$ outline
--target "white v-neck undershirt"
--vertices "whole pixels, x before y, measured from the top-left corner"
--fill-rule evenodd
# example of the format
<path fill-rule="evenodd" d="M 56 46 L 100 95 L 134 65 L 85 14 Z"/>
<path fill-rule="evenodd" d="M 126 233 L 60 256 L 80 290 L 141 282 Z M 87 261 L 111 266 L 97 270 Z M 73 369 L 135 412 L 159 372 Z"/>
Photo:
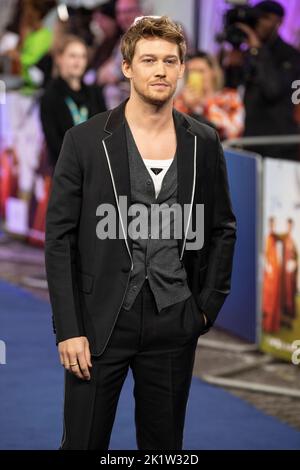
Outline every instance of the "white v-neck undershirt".
<path fill-rule="evenodd" d="M 158 159 L 160 160 L 152 159 L 143 159 L 144 162 L 153 181 L 155 189 L 155 190 L 156 199 L 161 189 L 162 182 L 165 175 L 173 160 L 173 158 L 169 158 L 171 159 Z M 157 174 L 156 174 L 150 169 L 152 168 L 159 168 L 162 170 Z"/>

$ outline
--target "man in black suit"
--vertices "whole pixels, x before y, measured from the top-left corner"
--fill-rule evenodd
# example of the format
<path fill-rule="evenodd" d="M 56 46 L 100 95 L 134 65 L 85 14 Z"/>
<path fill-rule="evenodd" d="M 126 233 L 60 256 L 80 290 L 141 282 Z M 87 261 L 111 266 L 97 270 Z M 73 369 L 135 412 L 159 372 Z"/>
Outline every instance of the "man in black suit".
<path fill-rule="evenodd" d="M 112 111 L 101 113 L 68 131 L 56 166 L 47 217 L 46 238 L 46 267 L 56 336 L 61 362 L 65 369 L 64 431 L 60 449 L 108 449 L 120 391 L 130 366 L 134 377 L 135 416 L 137 444 L 139 449 L 182 449 L 184 420 L 198 338 L 212 326 L 229 292 L 237 224 L 231 206 L 225 162 L 219 139 L 215 130 L 173 109 L 173 98 L 178 80 L 184 73 L 185 40 L 180 27 L 167 17 L 143 17 L 137 19 L 123 37 L 121 47 L 124 59 L 122 68 L 131 85 L 131 97 Z M 162 218 L 152 217 L 161 210 Z"/>

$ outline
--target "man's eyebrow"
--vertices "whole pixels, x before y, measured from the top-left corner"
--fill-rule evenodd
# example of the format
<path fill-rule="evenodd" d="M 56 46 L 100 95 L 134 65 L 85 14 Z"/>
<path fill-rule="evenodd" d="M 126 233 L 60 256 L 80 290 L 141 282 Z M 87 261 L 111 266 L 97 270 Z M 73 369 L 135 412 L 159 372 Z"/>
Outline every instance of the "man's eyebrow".
<path fill-rule="evenodd" d="M 144 53 L 146 54 L 142 54 L 140 57 L 140 58 L 147 57 L 155 57 L 153 58 L 158 57 L 154 54 L 150 53 Z M 164 57 L 165 58 L 174 58 L 178 59 L 178 56 L 177 55 L 169 54 Z"/>

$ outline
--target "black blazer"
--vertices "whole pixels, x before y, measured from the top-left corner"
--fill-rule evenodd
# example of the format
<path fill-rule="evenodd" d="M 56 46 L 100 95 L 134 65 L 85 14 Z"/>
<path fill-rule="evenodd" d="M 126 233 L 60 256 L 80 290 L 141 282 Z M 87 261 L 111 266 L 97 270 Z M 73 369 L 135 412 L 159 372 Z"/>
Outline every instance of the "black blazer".
<path fill-rule="evenodd" d="M 42 126 L 46 141 L 49 159 L 49 161 L 54 168 L 57 161 L 61 148 L 65 132 L 69 129 L 74 126 L 72 115 L 65 101 L 65 99 L 68 94 L 68 87 L 65 81 L 61 78 L 56 78 L 50 82 L 41 98 L 40 105 L 40 115 Z M 105 111 L 106 107 L 101 88 L 95 85 L 88 86 L 82 83 L 82 91 L 84 102 L 83 104 L 88 107 L 88 116 L 89 118 L 98 113 Z"/>
<path fill-rule="evenodd" d="M 52 190 L 47 213 L 45 259 L 57 343 L 72 337 L 87 336 L 92 354 L 99 355 L 104 351 L 114 327 L 126 292 L 132 266 L 132 241 L 124 227 L 124 238 L 99 240 L 95 229 L 99 218 L 95 213 L 100 203 L 114 204 L 118 216 L 117 227 L 120 213 L 125 228 L 124 218 L 118 204 L 120 195 L 126 196 L 130 207 L 130 182 L 124 118 L 125 102 L 111 111 L 98 114 L 86 122 L 70 129 L 65 136 L 63 145 L 55 170 Z M 179 256 L 186 269 L 189 286 L 200 309 L 206 313 L 211 327 L 214 322 L 230 289 L 233 255 L 236 236 L 236 221 L 231 206 L 225 161 L 219 139 L 215 130 L 174 109 L 173 114 L 176 129 L 178 156 L 178 201 L 180 205 L 191 204 L 193 222 L 195 214 L 195 204 L 204 204 L 205 235 L 203 248 L 196 250 L 188 249 L 186 236 L 178 240 Z M 187 234 L 187 222 L 183 233 Z"/>

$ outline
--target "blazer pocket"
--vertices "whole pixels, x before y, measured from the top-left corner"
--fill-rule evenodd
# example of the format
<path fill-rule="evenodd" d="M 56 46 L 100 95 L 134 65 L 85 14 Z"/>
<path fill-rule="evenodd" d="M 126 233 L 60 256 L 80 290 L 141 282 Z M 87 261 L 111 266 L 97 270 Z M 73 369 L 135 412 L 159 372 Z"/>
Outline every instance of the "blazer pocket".
<path fill-rule="evenodd" d="M 81 272 L 78 272 L 78 289 L 83 292 L 88 294 L 92 292 L 94 281 L 94 276 L 92 275 Z"/>
<path fill-rule="evenodd" d="M 190 298 L 192 311 L 197 326 L 195 331 L 199 337 L 205 330 L 206 328 L 206 325 L 203 313 L 199 307 L 198 307 L 197 303 L 193 294 L 192 294 Z"/>

